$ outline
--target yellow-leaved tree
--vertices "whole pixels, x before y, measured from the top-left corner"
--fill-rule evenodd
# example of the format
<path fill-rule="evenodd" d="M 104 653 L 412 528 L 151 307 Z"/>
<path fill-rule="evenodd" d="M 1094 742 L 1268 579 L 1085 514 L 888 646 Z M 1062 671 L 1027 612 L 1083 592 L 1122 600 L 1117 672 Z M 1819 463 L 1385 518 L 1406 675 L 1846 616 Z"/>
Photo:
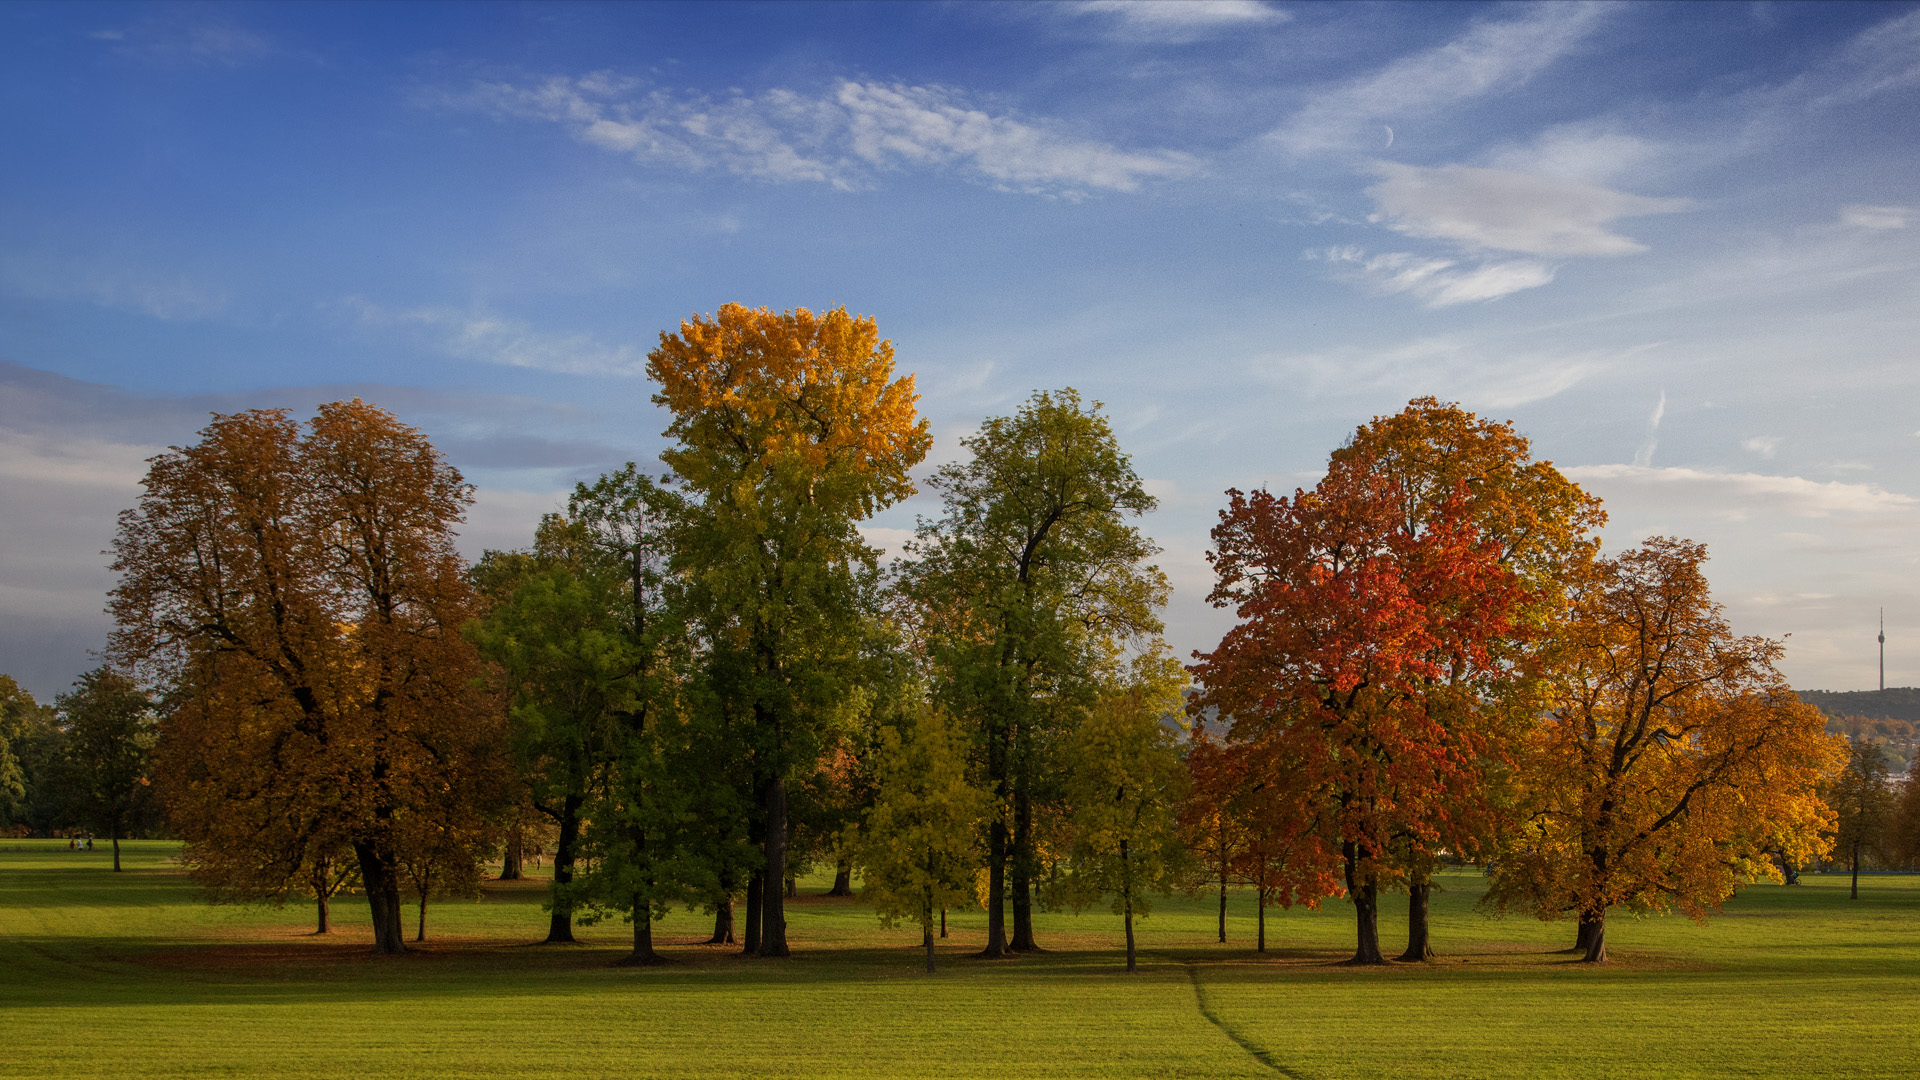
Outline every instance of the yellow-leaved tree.
<path fill-rule="evenodd" d="M 759 809 L 749 829 L 765 855 L 748 888 L 747 951 L 766 956 L 788 955 L 781 887 L 787 876 L 787 786 L 797 771 L 817 766 L 831 726 L 858 704 L 858 665 L 875 593 L 878 553 L 857 532 L 861 519 L 915 492 L 909 473 L 931 447 L 929 425 L 918 417 L 912 376 L 895 378 L 892 344 L 880 338 L 874 320 L 836 308 L 819 314 L 803 309 L 781 312 L 728 304 L 711 317 L 693 316 L 649 354 L 648 371 L 661 387 L 653 399 L 673 412 L 666 434 L 679 442 L 661 455 L 689 498 L 669 568 L 684 586 L 719 709 L 747 728 L 737 765 Z"/>
<path fill-rule="evenodd" d="M 968 781 L 969 740 L 966 731 L 938 709 L 924 709 L 909 732 L 883 727 L 874 763 L 876 798 L 856 849 L 864 880 L 861 896 L 875 907 L 884 925 L 908 918 L 922 927 L 927 972 L 935 971 L 934 921 L 939 911 L 973 900 L 975 871 L 982 859 L 977 842 L 979 826 L 989 807 L 988 794 Z"/>
<path fill-rule="evenodd" d="M 1780 879 L 1769 850 L 1782 847 L 1798 863 L 1825 850 L 1821 833 L 1831 820 L 1816 787 L 1844 756 L 1844 742 L 1824 733 L 1824 716 L 1798 700 L 1775 666 L 1783 647 L 1770 639 L 1734 636 L 1707 588 L 1704 545 L 1658 536 L 1615 558 L 1597 560 L 1567 591 L 1569 609 L 1549 659 L 1548 704 L 1523 756 L 1524 814 L 1516 840 L 1494 863 L 1487 904 L 1552 919 L 1571 915 L 1579 920 L 1578 950 L 1587 962 L 1605 962 L 1608 910 L 1659 911 L 1675 906 L 1697 919 L 1718 908 L 1745 883 Z"/>

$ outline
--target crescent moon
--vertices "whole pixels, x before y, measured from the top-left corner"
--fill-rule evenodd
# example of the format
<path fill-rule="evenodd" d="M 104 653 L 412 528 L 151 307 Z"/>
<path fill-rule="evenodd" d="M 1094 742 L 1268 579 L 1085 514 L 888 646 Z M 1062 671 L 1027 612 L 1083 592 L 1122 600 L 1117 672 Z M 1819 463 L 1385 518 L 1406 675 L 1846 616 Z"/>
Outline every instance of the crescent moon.
<path fill-rule="evenodd" d="M 1391 147 L 1394 141 L 1394 130 L 1389 126 L 1383 125 L 1387 134 L 1387 141 L 1383 149 Z"/>

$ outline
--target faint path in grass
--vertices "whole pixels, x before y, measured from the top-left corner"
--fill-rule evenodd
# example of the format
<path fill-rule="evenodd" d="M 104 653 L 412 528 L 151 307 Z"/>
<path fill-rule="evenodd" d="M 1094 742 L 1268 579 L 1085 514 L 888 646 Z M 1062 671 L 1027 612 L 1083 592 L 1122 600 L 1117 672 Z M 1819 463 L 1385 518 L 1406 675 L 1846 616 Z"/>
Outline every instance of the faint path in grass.
<path fill-rule="evenodd" d="M 1190 961 L 1183 961 L 1191 984 L 1199 1011 L 1205 1018 L 1262 1065 L 1294 1080 L 1307 1080 L 1304 1076 L 1274 1061 L 1270 1052 L 1242 1036 L 1217 1015 L 1209 1003 L 1205 989 L 1200 979 L 1198 966 Z"/>

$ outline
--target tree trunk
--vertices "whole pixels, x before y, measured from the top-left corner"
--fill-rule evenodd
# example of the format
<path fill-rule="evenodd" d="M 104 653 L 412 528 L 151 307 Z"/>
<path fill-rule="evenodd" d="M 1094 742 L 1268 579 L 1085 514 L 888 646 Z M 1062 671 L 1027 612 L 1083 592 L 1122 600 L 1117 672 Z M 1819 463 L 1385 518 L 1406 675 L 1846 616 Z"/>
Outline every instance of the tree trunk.
<path fill-rule="evenodd" d="M 1581 917 L 1580 940 L 1583 951 L 1582 961 L 1588 963 L 1604 963 L 1608 960 L 1605 938 L 1605 910 L 1595 913 L 1584 913 Z"/>
<path fill-rule="evenodd" d="M 653 946 L 650 905 L 641 894 L 635 893 L 632 897 L 633 949 L 631 955 L 623 959 L 620 963 L 627 966 L 647 966 L 665 963 L 665 958 L 656 953 Z"/>
<path fill-rule="evenodd" d="M 786 878 L 787 794 L 783 778 L 775 777 L 765 784 L 764 801 L 766 831 L 765 838 L 765 852 L 766 860 L 762 901 L 762 927 L 757 955 L 764 957 L 787 957 L 790 953 L 785 933 L 784 906 L 779 886 Z"/>
<path fill-rule="evenodd" d="M 1224 865 L 1220 878 L 1218 905 L 1218 943 L 1227 943 L 1227 900 L 1228 878 Z"/>
<path fill-rule="evenodd" d="M 1002 958 L 1008 955 L 1005 927 L 1005 904 L 1006 870 L 1008 840 L 1005 822 L 997 819 L 991 823 L 989 833 L 989 882 L 987 939 L 985 947 L 979 955 L 983 958 Z"/>
<path fill-rule="evenodd" d="M 428 903 L 424 890 L 419 899 L 419 908 L 415 943 L 423 942 Z"/>
<path fill-rule="evenodd" d="M 353 846 L 361 869 L 362 881 L 368 900 L 374 937 L 373 953 L 386 955 L 395 955 L 407 952 L 402 923 L 398 876 L 391 853 L 382 851 L 371 843 L 356 841 Z"/>
<path fill-rule="evenodd" d="M 1429 922 L 1429 900 L 1431 888 L 1431 880 L 1423 876 L 1409 883 L 1409 908 L 1408 943 L 1405 952 L 1397 959 L 1408 962 L 1421 962 L 1434 960 L 1434 953 L 1430 945 Z"/>
<path fill-rule="evenodd" d="M 330 861 L 323 859 L 313 867 L 310 883 L 316 895 L 317 911 L 317 922 L 316 935 L 324 935 L 330 933 L 330 894 L 332 890 L 332 881 Z"/>
<path fill-rule="evenodd" d="M 936 972 L 935 959 L 935 946 L 930 917 L 922 920 L 923 932 L 923 946 L 925 951 L 926 969 L 927 973 L 932 974 Z"/>
<path fill-rule="evenodd" d="M 1125 908 L 1124 918 L 1127 954 L 1126 971 L 1131 972 L 1136 971 L 1136 946 L 1133 922 L 1133 910 L 1129 900 Z"/>
<path fill-rule="evenodd" d="M 1034 863 L 1031 822 L 1032 816 L 1032 799 L 1024 778 L 1016 784 L 1009 888 L 1014 924 L 1009 950 L 1016 952 L 1042 952 L 1034 938 L 1032 913 L 1032 886 L 1035 868 Z"/>
<path fill-rule="evenodd" d="M 785 886 L 783 892 L 784 898 L 791 899 L 797 898 L 797 875 L 790 873 L 785 880 Z"/>
<path fill-rule="evenodd" d="M 1256 951 L 1263 954 L 1266 950 L 1265 913 L 1267 902 L 1266 888 L 1260 886 L 1257 890 L 1257 940 Z"/>
<path fill-rule="evenodd" d="M 940 938 L 944 939 L 948 937 L 947 914 L 947 908 L 940 908 Z"/>
<path fill-rule="evenodd" d="M 1799 885 L 1799 868 L 1792 860 L 1783 855 L 1781 859 L 1785 884 L 1790 885 Z"/>
<path fill-rule="evenodd" d="M 707 944 L 733 944 L 735 940 L 732 896 L 729 896 L 716 905 L 714 931 Z"/>
<path fill-rule="evenodd" d="M 572 924 L 572 902 L 570 897 L 565 895 L 564 888 L 572 882 L 580 828 L 579 811 L 583 803 L 583 796 L 571 794 L 564 797 L 559 823 L 559 836 L 554 855 L 553 902 L 549 933 L 544 943 L 575 943 Z"/>
<path fill-rule="evenodd" d="M 1358 847 L 1354 842 L 1344 844 L 1346 889 L 1354 906 L 1357 928 L 1356 952 L 1348 963 L 1356 965 L 1378 965 L 1386 962 L 1379 948 L 1377 918 L 1377 884 L 1370 878 L 1364 881 L 1359 880 L 1358 863 Z"/>
<path fill-rule="evenodd" d="M 851 885 L 851 864 L 849 859 L 841 858 L 836 863 L 836 871 L 833 885 L 827 895 L 835 897 L 850 897 L 854 895 Z"/>
<path fill-rule="evenodd" d="M 762 926 L 761 917 L 764 888 L 764 871 L 755 871 L 750 877 L 747 889 L 743 953 L 747 955 L 758 955 Z"/>
<path fill-rule="evenodd" d="M 110 830 L 110 838 L 113 849 L 113 872 L 121 872 L 122 868 L 121 863 L 120 832 L 116 823 Z"/>
<path fill-rule="evenodd" d="M 502 869 L 497 881 L 523 880 L 523 833 L 521 827 L 515 826 L 511 831 L 503 853 Z"/>
<path fill-rule="evenodd" d="M 1859 896 L 1858 887 L 1860 856 L 1860 846 L 1856 844 L 1851 846 L 1850 857 L 1850 873 L 1851 877 L 1850 892 L 1850 900 L 1857 900 Z M 116 869 L 118 869 L 117 862 L 117 846 L 116 849 Z"/>
<path fill-rule="evenodd" d="M 1136 971 L 1136 947 L 1133 923 L 1132 890 L 1132 869 L 1130 859 L 1129 842 L 1122 838 L 1119 843 L 1119 852 L 1122 866 L 1123 914 L 1126 943 L 1126 969 L 1129 973 Z"/>

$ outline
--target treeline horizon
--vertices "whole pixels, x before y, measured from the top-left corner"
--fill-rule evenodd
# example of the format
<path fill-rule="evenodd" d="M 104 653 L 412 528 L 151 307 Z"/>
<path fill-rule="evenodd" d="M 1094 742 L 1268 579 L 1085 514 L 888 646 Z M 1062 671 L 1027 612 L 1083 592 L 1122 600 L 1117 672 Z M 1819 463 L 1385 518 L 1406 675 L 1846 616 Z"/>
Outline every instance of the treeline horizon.
<path fill-rule="evenodd" d="M 672 420 L 659 477 L 630 464 L 578 487 L 521 548 L 462 561 L 452 542 L 473 490 L 417 430 L 359 399 L 325 405 L 305 424 L 279 409 L 216 415 L 195 444 L 153 458 L 139 504 L 120 516 L 107 662 L 50 711 L 1 686 L 0 819 L 11 826 L 55 773 L 20 761 L 67 760 L 61 782 L 94 792 L 68 814 L 120 837 L 164 818 L 193 877 L 218 900 L 313 901 L 324 933 L 335 895 L 365 895 L 378 953 L 405 952 L 402 894 L 418 898 L 420 941 L 431 897 L 472 895 L 492 860 L 510 877 L 532 837 L 554 856 L 547 942 L 572 941 L 575 924 L 619 917 L 633 926 L 632 964 L 658 963 L 651 923 L 682 906 L 713 915 L 713 939 L 762 957 L 788 955 L 783 899 L 806 867 L 832 867 L 843 895 L 857 874 L 881 919 L 920 925 L 929 969 L 947 909 L 984 906 L 987 958 L 1036 950 L 1035 910 L 1110 906 L 1135 966 L 1133 922 L 1168 892 L 1218 888 L 1223 942 L 1229 887 L 1253 887 L 1263 950 L 1265 908 L 1345 898 L 1355 909 L 1355 964 L 1383 963 L 1377 894 L 1411 895 L 1405 962 L 1433 956 L 1426 897 L 1447 861 L 1486 866 L 1486 908 L 1572 921 L 1583 960 L 1604 963 L 1610 910 L 1713 912 L 1741 887 L 1825 861 L 1912 860 L 1920 810 L 1874 743 L 1837 737 L 1779 674 L 1780 642 L 1735 634 L 1709 593 L 1703 544 L 1658 536 L 1611 557 L 1599 549 L 1604 510 L 1512 428 L 1426 397 L 1359 427 L 1312 490 L 1229 492 L 1213 535 L 1214 603 L 1238 619 L 1216 647 L 1183 665 L 1161 637 L 1169 586 L 1137 521 L 1155 506 L 1099 406 L 1070 389 L 1034 392 L 1012 415 L 987 418 L 928 482 L 943 506 L 886 566 L 856 526 L 909 495 L 932 436 L 871 317 L 726 306 L 663 334 L 646 367 Z"/>

